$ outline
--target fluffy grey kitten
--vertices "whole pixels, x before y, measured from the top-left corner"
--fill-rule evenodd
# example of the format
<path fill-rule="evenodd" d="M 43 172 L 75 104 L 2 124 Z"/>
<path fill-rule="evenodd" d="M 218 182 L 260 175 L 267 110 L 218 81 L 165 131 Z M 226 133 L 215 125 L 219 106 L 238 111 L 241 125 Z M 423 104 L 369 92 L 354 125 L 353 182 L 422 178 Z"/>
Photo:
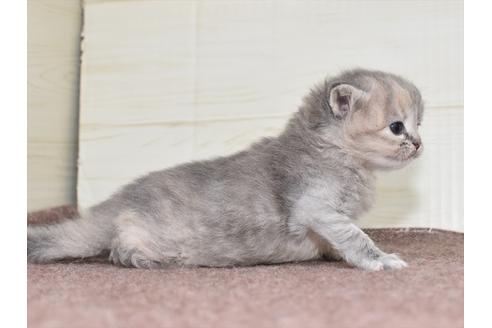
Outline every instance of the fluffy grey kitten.
<path fill-rule="evenodd" d="M 172 264 L 219 267 L 312 260 L 328 256 L 342 259 L 353 266 L 368 270 L 402 268 L 407 264 L 396 255 L 383 252 L 354 222 L 373 202 L 374 170 L 400 168 L 422 153 L 422 145 L 417 130 L 422 118 L 423 104 L 419 91 L 411 82 L 392 74 L 358 69 L 344 72 L 315 86 L 305 98 L 298 112 L 293 115 L 284 131 L 277 137 L 263 139 L 246 150 L 227 157 L 222 157 L 207 161 L 198 161 L 151 173 L 125 186 L 107 200 L 91 208 L 76 219 L 54 224 L 28 227 L 27 241 L 28 259 L 35 262 L 45 262 L 65 258 L 85 258 L 108 252 L 112 263 L 133 267 L 148 268 Z"/>

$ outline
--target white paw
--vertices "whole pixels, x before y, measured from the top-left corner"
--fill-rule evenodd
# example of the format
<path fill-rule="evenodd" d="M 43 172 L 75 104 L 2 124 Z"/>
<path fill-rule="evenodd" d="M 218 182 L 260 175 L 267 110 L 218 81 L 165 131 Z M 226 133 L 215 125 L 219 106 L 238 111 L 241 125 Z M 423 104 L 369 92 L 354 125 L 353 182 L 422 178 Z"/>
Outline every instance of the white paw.
<path fill-rule="evenodd" d="M 355 263 L 356 266 L 362 269 L 369 271 L 375 271 L 396 269 L 400 269 L 404 268 L 408 266 L 406 262 L 401 259 L 395 254 L 384 254 L 379 257 L 375 259 L 364 259 L 358 263 Z"/>
<path fill-rule="evenodd" d="M 393 254 L 386 254 L 377 259 L 383 263 L 383 267 L 385 270 L 394 269 L 400 269 L 404 268 L 408 266 L 409 265 L 398 256 L 399 255 Z"/>

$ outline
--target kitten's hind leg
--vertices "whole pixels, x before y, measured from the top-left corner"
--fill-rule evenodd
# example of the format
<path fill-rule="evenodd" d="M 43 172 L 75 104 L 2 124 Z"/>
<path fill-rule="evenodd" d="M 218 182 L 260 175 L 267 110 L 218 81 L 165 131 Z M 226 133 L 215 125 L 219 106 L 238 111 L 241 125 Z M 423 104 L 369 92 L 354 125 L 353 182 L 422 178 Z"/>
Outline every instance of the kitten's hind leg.
<path fill-rule="evenodd" d="M 158 268 L 163 265 L 159 262 L 148 258 L 146 254 L 139 250 L 134 248 L 128 248 L 125 246 L 120 245 L 116 246 L 116 244 L 111 250 L 109 257 L 110 261 L 117 265 L 128 267 L 151 269 Z"/>
<path fill-rule="evenodd" d="M 119 216 L 115 223 L 115 236 L 111 243 L 109 260 L 115 264 L 127 267 L 146 268 L 156 268 L 162 266 L 160 259 L 158 247 L 150 228 L 145 225 L 145 219 L 131 212 L 126 212 Z"/>

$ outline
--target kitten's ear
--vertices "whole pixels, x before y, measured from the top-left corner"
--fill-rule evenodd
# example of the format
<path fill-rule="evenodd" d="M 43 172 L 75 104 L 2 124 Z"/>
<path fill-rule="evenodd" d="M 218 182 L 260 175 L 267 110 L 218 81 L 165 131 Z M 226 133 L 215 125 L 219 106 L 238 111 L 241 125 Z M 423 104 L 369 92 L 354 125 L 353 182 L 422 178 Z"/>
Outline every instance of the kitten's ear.
<path fill-rule="evenodd" d="M 364 91 L 345 83 L 340 83 L 331 88 L 329 95 L 329 104 L 336 118 L 340 119 L 345 117 L 352 110 L 355 103 L 364 93 Z"/>

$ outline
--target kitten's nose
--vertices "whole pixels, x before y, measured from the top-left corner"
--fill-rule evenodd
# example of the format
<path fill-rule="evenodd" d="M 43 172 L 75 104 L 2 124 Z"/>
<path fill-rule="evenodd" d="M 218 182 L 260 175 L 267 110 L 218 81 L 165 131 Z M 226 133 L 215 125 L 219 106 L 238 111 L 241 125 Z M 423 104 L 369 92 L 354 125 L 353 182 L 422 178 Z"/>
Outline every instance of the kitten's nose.
<path fill-rule="evenodd" d="M 421 143 L 418 141 L 413 141 L 412 143 L 416 149 L 417 150 L 421 147 Z"/>

